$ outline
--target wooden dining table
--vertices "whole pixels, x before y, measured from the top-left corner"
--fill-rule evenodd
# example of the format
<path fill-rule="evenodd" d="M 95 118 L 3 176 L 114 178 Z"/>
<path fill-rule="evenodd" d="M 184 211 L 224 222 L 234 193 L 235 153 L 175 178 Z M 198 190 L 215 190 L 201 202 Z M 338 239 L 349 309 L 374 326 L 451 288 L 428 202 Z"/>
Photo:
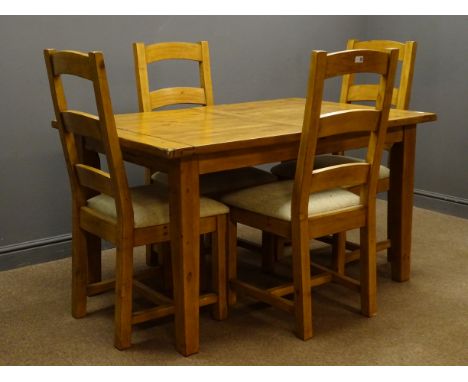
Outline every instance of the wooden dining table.
<path fill-rule="evenodd" d="M 297 158 L 303 119 L 305 98 L 289 98 L 150 112 L 115 115 L 117 131 L 125 160 L 163 171 L 168 173 L 170 196 L 170 223 L 171 253 L 173 265 L 176 345 L 178 351 L 185 356 L 199 352 L 199 204 L 199 175 L 225 170 L 288 160 Z M 388 230 L 393 281 L 407 281 L 410 277 L 411 239 L 416 134 L 417 124 L 437 120 L 434 113 L 392 109 L 390 113 L 387 138 L 390 148 L 390 190 L 388 196 Z M 328 153 L 364 147 L 367 143 L 366 138 L 356 133 L 348 136 L 323 139 L 318 142 L 317 153 Z M 329 102 L 322 102 L 322 113 L 367 107 Z"/>

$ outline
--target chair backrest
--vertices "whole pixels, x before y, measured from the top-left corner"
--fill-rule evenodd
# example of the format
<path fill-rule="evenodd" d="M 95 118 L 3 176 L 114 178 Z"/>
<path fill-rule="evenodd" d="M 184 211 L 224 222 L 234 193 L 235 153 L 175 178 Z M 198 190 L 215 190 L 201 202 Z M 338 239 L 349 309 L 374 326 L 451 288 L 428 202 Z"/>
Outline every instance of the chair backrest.
<path fill-rule="evenodd" d="M 295 176 L 292 204 L 292 216 L 298 216 L 302 219 L 307 219 L 308 204 L 310 193 L 337 187 L 354 186 L 361 186 L 361 204 L 366 205 L 374 198 L 376 193 L 380 160 L 384 144 L 398 54 L 397 50 L 383 52 L 371 50 L 349 50 L 328 54 L 322 51 L 312 51 L 308 85 L 308 91 L 305 109 L 302 132 Z M 377 73 L 380 77 L 377 99 L 375 107 L 341 111 L 321 115 L 321 106 L 325 79 L 355 73 Z M 369 138 L 367 148 L 366 160 L 362 163 L 345 164 L 313 170 L 314 158 L 318 139 L 333 139 L 340 135 L 347 135 L 357 133 L 366 134 Z"/>
<path fill-rule="evenodd" d="M 133 222 L 133 210 L 129 193 L 128 183 L 116 129 L 105 68 L 103 54 L 99 52 L 91 52 L 87 54 L 74 51 L 58 51 L 48 48 L 44 53 L 56 119 L 53 123 L 59 130 L 70 180 L 74 205 L 78 207 L 84 206 L 91 190 L 94 194 L 101 193 L 111 196 L 115 199 L 118 221 L 128 220 Z M 63 75 L 75 76 L 92 81 L 98 116 L 68 108 L 62 80 Z M 93 140 L 103 147 L 107 162 L 109 172 L 104 171 L 92 164 L 88 163 L 82 154 L 85 140 Z"/>
<path fill-rule="evenodd" d="M 209 49 L 207 40 L 196 43 L 177 42 L 159 43 L 148 45 L 142 43 L 133 43 L 134 52 L 135 68 L 139 106 L 140 111 L 147 112 L 165 106 L 180 104 L 188 104 L 209 105 L 213 105 L 213 96 L 210 63 Z M 191 60 L 199 63 L 200 87 L 178 87 L 166 88 L 150 91 L 148 72 L 148 65 L 155 62 L 163 60 Z"/>
<path fill-rule="evenodd" d="M 391 104 L 398 109 L 408 109 L 410 100 L 415 61 L 417 45 L 415 41 L 408 41 L 404 43 L 396 41 L 384 40 L 377 40 L 361 41 L 354 39 L 350 39 L 347 44 L 347 49 L 367 49 L 383 51 L 387 49 L 398 49 L 398 59 L 401 64 L 401 70 L 398 88 L 394 87 Z M 364 101 L 376 101 L 378 92 L 378 85 L 364 84 L 354 84 L 354 76 L 351 74 L 343 76 L 340 98 L 340 102 L 346 103 Z"/>

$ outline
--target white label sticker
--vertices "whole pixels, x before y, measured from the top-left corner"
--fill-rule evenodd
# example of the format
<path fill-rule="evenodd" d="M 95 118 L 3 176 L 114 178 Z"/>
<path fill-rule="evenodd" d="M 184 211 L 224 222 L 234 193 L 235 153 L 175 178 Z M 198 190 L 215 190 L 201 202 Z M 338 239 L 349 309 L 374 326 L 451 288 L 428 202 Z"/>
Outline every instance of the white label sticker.
<path fill-rule="evenodd" d="M 354 61 L 356 62 L 354 63 L 363 63 L 364 61 L 364 57 L 362 56 L 356 56 Z"/>

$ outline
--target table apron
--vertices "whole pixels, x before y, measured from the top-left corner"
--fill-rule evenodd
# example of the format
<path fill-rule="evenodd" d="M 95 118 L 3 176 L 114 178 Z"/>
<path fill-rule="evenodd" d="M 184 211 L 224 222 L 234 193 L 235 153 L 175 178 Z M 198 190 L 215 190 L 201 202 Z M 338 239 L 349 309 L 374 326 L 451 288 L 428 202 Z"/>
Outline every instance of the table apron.
<path fill-rule="evenodd" d="M 202 154 L 198 154 L 199 168 L 200 174 L 204 174 L 262 164 L 296 159 L 298 154 L 299 142 L 289 142 L 274 145 L 253 147 L 234 149 L 230 149 L 213 153 Z M 316 154 L 323 154 L 361 148 L 367 146 L 368 142 L 368 137 L 354 136 L 349 138 L 335 137 L 326 138 L 318 140 Z M 387 134 L 386 144 L 390 145 L 403 140 L 403 134 L 404 128 L 395 128 Z"/>
<path fill-rule="evenodd" d="M 210 173 L 249 166 L 295 159 L 298 157 L 299 141 L 292 141 L 273 145 L 267 145 L 251 146 L 247 148 L 226 149 L 214 152 L 202 153 L 204 152 L 190 154 L 198 156 L 200 174 Z M 124 160 L 139 165 L 150 168 L 154 171 L 159 171 L 168 172 L 172 162 L 178 159 L 164 157 L 157 155 L 146 149 L 141 151 L 134 148 L 126 147 L 123 143 L 122 148 Z M 335 137 L 323 138 L 318 141 L 316 154 L 323 154 L 361 148 L 366 146 L 368 142 L 366 137 L 355 136 L 344 139 L 341 137 Z M 405 130 L 405 126 L 391 128 L 388 132 L 385 143 L 389 145 L 403 141 L 403 134 Z M 104 152 L 103 146 L 92 140 L 87 140 L 87 148 L 102 153 Z"/>

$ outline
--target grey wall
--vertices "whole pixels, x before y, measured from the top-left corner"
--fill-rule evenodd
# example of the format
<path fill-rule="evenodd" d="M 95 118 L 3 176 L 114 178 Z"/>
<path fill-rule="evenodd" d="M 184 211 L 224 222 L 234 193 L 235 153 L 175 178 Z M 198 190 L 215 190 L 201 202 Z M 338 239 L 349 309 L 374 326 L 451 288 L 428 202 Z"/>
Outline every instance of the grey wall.
<path fill-rule="evenodd" d="M 137 103 L 133 67 L 132 43 L 136 41 L 150 42 L 165 41 L 191 41 L 208 40 L 210 44 L 215 102 L 220 103 L 279 97 L 304 96 L 309 56 L 311 49 L 338 50 L 350 35 L 364 37 L 364 25 L 360 17 L 291 17 L 249 16 L 245 17 L 191 16 L 178 16 L 120 17 L 108 16 L 44 17 L 40 16 L 20 17 L 2 16 L 0 20 L 0 49 L 2 56 L 0 63 L 0 112 L 2 124 L 0 131 L 0 247 L 70 233 L 70 192 L 62 153 L 57 133 L 49 127 L 53 114 L 42 50 L 48 48 L 82 50 L 102 50 L 105 55 L 114 110 L 119 113 L 137 111 Z M 132 168 L 132 179 L 142 178 L 141 171 Z M 165 75 L 176 77 L 167 69 Z M 78 97 L 77 103 L 87 103 Z"/>
<path fill-rule="evenodd" d="M 373 16 L 366 18 L 368 39 L 389 39 L 401 41 L 413 40 L 418 42 L 415 70 L 410 108 L 414 110 L 432 111 L 437 113 L 438 119 L 437 123 L 423 124 L 418 129 L 415 178 L 416 205 L 436 209 L 468 218 L 468 77 L 466 68 L 468 60 L 468 16 Z M 433 198 L 447 199 L 450 203 L 437 203 Z"/>
<path fill-rule="evenodd" d="M 115 113 L 137 111 L 131 42 L 186 41 L 208 40 L 210 44 L 215 102 L 222 103 L 282 97 L 304 96 L 309 56 L 311 49 L 342 50 L 348 38 L 379 38 L 403 40 L 412 39 L 419 42 L 412 107 L 417 109 L 439 112 L 439 122 L 422 127 L 419 132 L 416 187 L 430 192 L 467 199 L 467 127 L 467 80 L 464 65 L 467 59 L 468 34 L 466 17 L 409 17 L 338 16 L 51 16 L 0 16 L 0 23 L 0 101 L 0 251 L 14 253 L 28 242 L 31 247 L 47 242 L 47 238 L 70 238 L 70 192 L 62 153 L 57 133 L 49 127 L 53 113 L 42 53 L 43 48 L 84 50 L 102 50 L 105 56 Z M 181 82 L 190 82 L 189 76 L 196 75 L 192 67 L 177 71 L 163 67 L 161 77 Z M 131 183 L 141 179 L 142 170 L 129 165 Z M 88 105 L 83 96 L 87 89 L 81 89 L 73 99 L 79 105 Z M 327 95 L 336 95 L 336 85 Z"/>

